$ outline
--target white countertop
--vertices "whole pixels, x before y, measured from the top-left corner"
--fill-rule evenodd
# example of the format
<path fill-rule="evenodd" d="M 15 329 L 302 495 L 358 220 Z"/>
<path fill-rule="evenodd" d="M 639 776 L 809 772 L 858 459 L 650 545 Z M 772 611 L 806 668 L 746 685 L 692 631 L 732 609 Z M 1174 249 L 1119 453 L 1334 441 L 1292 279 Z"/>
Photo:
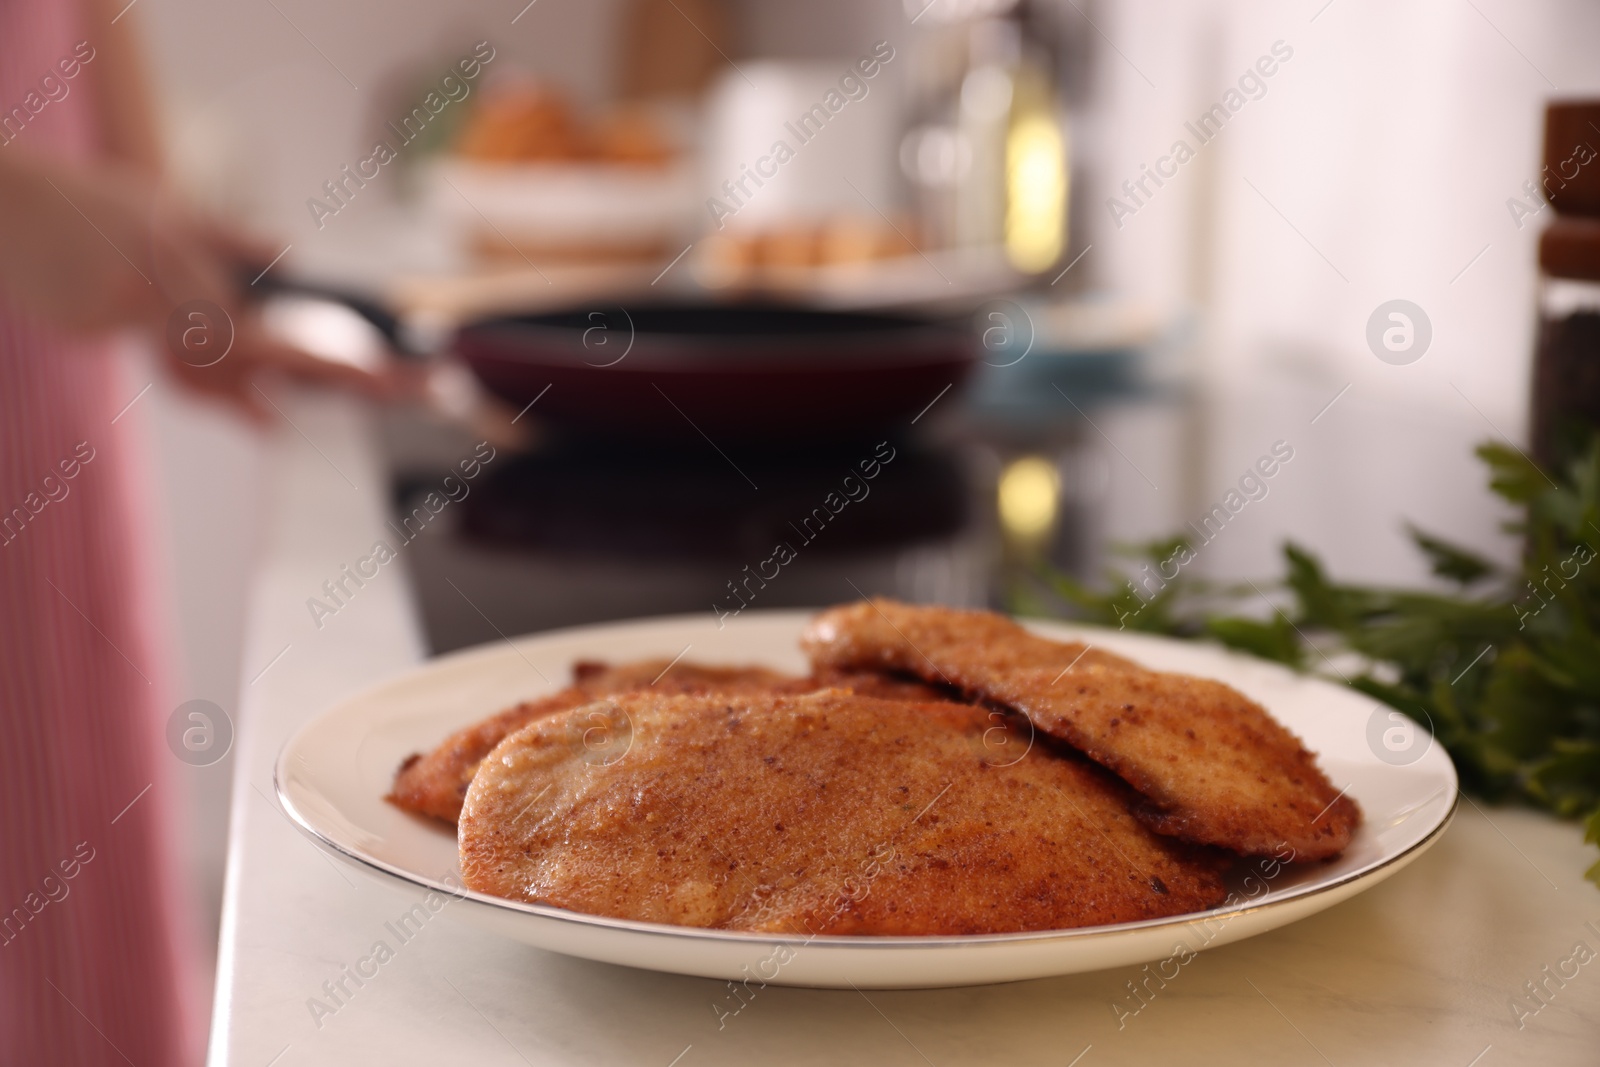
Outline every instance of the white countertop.
<path fill-rule="evenodd" d="M 1134 968 L 993 987 L 868 994 L 766 987 L 720 1029 L 713 1007 L 726 992 L 722 982 L 657 974 L 561 957 L 497 938 L 440 913 L 334 1013 L 315 1019 L 308 1002 L 383 937 L 386 924 L 422 898 L 336 863 L 291 825 L 273 798 L 272 766 L 281 745 L 299 725 L 340 699 L 418 661 L 425 654 L 404 571 L 388 566 L 318 631 L 305 601 L 379 539 L 386 483 L 363 415 L 341 401 L 323 398 L 284 405 L 294 423 L 276 444 L 265 558 L 254 589 L 231 815 L 232 830 L 210 1062 L 247 1067 L 352 1064 L 642 1064 L 648 1067 L 697 1067 L 708 1064 L 1073 1064 L 1286 1064 L 1591 1065 L 1600 1060 L 1600 891 L 1580 877 L 1593 858 L 1576 825 L 1522 810 L 1483 810 L 1466 800 L 1443 840 L 1411 866 L 1365 894 L 1278 931 L 1203 953 L 1131 1017 Z M 1537 1014 L 1524 983 L 1544 983 Z"/>

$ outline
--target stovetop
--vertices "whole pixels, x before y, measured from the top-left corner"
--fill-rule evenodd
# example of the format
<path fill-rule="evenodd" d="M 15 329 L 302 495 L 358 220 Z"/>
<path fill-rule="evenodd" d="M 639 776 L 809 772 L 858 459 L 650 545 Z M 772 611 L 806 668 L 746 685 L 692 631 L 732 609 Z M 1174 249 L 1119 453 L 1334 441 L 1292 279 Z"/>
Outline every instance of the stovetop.
<path fill-rule="evenodd" d="M 647 615 L 702 612 L 724 619 L 755 608 L 811 607 L 873 594 L 975 605 L 987 602 L 992 550 L 976 499 L 970 459 L 958 445 L 921 435 L 851 441 L 814 441 L 781 448 L 698 443 L 653 446 L 589 437 L 555 437 L 520 455 L 464 441 L 440 441 L 400 462 L 393 500 L 430 643 L 439 652 L 530 631 Z M 468 464 L 443 459 L 455 450 Z"/>

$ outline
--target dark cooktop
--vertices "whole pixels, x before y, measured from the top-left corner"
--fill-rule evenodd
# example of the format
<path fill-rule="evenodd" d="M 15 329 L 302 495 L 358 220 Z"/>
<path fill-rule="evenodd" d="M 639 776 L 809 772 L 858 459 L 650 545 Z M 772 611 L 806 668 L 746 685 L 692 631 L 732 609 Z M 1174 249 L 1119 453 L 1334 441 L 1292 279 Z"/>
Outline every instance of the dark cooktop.
<path fill-rule="evenodd" d="M 969 494 L 955 453 L 908 440 L 808 444 L 759 450 L 746 447 L 726 456 L 704 442 L 655 447 L 569 437 L 529 454 L 503 459 L 486 472 L 486 478 L 463 503 L 459 537 L 471 544 L 502 549 L 657 560 L 707 561 L 769 552 L 779 541 L 820 554 L 889 550 L 950 537 L 968 521 Z"/>

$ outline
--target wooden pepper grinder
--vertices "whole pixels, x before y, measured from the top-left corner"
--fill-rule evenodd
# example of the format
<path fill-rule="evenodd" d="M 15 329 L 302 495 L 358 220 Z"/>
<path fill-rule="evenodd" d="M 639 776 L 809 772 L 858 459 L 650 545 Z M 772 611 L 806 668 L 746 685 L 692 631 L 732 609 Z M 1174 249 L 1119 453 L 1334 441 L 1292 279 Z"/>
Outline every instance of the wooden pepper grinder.
<path fill-rule="evenodd" d="M 1600 100 L 1554 102 L 1547 106 L 1543 166 L 1539 192 L 1555 213 L 1540 237 L 1539 319 L 1533 383 L 1531 431 L 1535 457 L 1542 466 L 1558 467 L 1586 448 L 1600 422 Z"/>

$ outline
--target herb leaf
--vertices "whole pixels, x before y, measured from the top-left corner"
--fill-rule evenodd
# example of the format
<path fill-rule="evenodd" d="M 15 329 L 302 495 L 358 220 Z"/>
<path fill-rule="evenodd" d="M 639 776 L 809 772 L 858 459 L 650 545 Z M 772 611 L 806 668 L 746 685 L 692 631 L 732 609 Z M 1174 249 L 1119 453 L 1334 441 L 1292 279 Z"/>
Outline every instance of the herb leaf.
<path fill-rule="evenodd" d="M 1495 569 L 1493 564 L 1474 553 L 1427 534 L 1413 526 L 1408 528 L 1408 532 L 1416 545 L 1430 558 L 1433 574 L 1454 580 L 1464 586 L 1469 585 L 1493 573 Z"/>

